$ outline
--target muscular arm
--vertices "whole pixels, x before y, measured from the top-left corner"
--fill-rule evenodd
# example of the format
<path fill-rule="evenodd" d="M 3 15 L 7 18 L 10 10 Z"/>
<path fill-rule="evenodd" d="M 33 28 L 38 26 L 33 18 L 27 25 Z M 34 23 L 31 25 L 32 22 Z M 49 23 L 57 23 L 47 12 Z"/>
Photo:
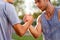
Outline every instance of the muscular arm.
<path fill-rule="evenodd" d="M 29 22 L 27 22 L 23 25 L 19 24 L 19 23 L 14 25 L 13 27 L 17 35 L 18 34 L 19 36 L 23 36 L 29 27 L 30 26 Z"/>
<path fill-rule="evenodd" d="M 37 38 L 42 34 L 42 30 L 41 25 L 40 17 L 38 17 L 38 19 L 37 24 L 35 28 L 31 25 L 29 29 L 32 35 L 36 38 Z"/>

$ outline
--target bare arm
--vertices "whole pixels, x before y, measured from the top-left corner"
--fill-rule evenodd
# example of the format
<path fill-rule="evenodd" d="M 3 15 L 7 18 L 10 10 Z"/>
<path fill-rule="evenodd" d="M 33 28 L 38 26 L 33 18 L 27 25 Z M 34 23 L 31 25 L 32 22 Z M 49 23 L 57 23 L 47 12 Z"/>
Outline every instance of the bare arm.
<path fill-rule="evenodd" d="M 19 23 L 14 25 L 14 27 L 13 27 L 17 35 L 18 33 L 19 36 L 23 36 L 29 27 L 30 24 L 27 22 L 24 24 L 24 26 L 20 24 Z"/>
<path fill-rule="evenodd" d="M 33 18 L 34 17 L 30 16 L 30 20 L 28 21 L 23 25 L 20 24 L 20 23 L 13 25 L 13 27 L 15 31 L 19 36 L 23 36 L 32 23 L 33 22 Z"/>
<path fill-rule="evenodd" d="M 58 19 L 60 22 L 60 8 L 58 11 Z"/>
<path fill-rule="evenodd" d="M 42 34 L 42 30 L 41 25 L 40 17 L 38 17 L 38 19 L 37 24 L 35 29 L 33 26 L 28 27 L 30 28 L 29 29 L 32 35 L 36 38 L 37 38 Z"/>

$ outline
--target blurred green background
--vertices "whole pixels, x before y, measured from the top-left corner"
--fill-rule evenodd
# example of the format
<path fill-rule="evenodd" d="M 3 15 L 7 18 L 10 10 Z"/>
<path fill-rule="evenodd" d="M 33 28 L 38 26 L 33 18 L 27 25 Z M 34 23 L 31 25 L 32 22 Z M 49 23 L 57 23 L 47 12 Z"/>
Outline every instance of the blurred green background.
<path fill-rule="evenodd" d="M 22 20 L 25 14 L 31 14 L 34 18 L 35 19 L 32 25 L 35 26 L 36 24 L 36 20 L 38 16 L 43 12 L 37 8 L 34 2 L 34 0 L 15 0 L 14 5 L 16 9 L 19 19 L 20 17 L 21 24 L 25 24 L 24 23 Z M 19 36 L 15 34 L 14 29 L 13 32 L 12 39 L 15 40 L 43 40 L 43 37 L 41 35 L 39 38 L 35 39 L 33 36 L 29 34 L 29 32 L 26 33 L 23 37 L 19 37 Z M 51 0 L 51 3 L 55 6 L 59 8 L 60 8 L 60 0 Z M 28 35 L 27 36 L 27 34 L 28 34 Z"/>
<path fill-rule="evenodd" d="M 35 39 L 33 36 L 29 35 L 25 35 L 22 37 L 20 37 L 15 34 L 14 33 L 12 37 L 13 39 L 14 40 L 42 40 L 42 36 L 38 37 L 40 38 Z"/>

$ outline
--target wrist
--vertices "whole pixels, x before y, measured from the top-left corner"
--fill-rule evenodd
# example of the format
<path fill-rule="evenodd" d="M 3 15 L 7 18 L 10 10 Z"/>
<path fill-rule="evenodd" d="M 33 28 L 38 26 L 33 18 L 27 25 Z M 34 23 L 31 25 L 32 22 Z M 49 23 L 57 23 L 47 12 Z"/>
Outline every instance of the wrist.
<path fill-rule="evenodd" d="M 28 21 L 29 24 L 31 25 L 33 22 L 32 21 Z"/>

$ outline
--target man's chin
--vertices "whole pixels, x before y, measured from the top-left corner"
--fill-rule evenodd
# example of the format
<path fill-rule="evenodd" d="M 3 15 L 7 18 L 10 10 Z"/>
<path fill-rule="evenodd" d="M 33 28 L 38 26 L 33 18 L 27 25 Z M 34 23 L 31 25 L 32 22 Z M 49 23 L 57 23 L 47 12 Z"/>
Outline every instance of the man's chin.
<path fill-rule="evenodd" d="M 43 9 L 41 9 L 41 11 L 46 11 Z"/>
<path fill-rule="evenodd" d="M 46 10 L 41 10 L 44 11 Z"/>
<path fill-rule="evenodd" d="M 41 11 L 45 11 L 45 9 L 38 7 Z"/>

